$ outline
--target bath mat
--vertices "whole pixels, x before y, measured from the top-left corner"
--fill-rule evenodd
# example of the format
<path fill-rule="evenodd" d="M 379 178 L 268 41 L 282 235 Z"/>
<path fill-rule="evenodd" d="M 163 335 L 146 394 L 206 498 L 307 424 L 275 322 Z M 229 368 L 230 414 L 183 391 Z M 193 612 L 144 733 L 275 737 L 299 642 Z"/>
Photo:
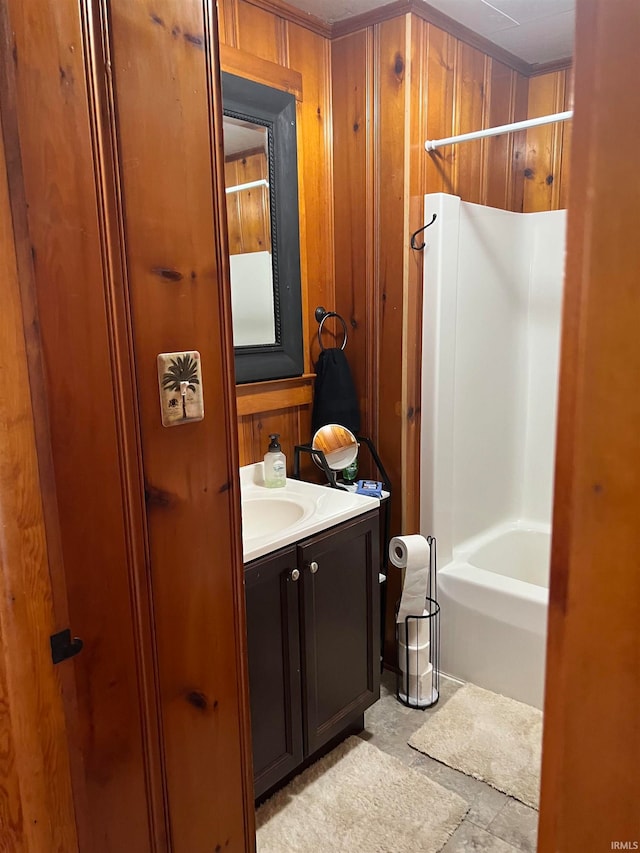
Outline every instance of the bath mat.
<path fill-rule="evenodd" d="M 435 853 L 441 849 L 467 812 L 468 804 L 460 797 L 404 765 L 397 759 L 356 737 L 350 737 L 330 753 L 306 770 L 259 808 L 256 815 L 258 853 L 314 853 L 334 851 L 349 853 L 395 853 L 406 850 L 415 853 Z"/>
<path fill-rule="evenodd" d="M 534 808 L 538 808 L 539 798 L 542 727 L 542 711 L 467 683 L 455 693 L 452 698 L 413 734 L 409 741 L 410 746 L 449 766 L 484 782 Z"/>

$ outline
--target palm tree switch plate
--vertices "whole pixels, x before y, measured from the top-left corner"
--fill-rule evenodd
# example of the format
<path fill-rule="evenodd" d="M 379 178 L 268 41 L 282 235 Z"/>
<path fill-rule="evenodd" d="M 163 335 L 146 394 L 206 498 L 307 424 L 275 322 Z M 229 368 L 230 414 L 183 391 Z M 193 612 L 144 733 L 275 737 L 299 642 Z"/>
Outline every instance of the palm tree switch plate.
<path fill-rule="evenodd" d="M 157 356 L 157 360 L 162 424 L 167 427 L 203 420 L 204 414 L 200 353 L 196 351 L 186 351 L 184 352 L 162 353 Z"/>

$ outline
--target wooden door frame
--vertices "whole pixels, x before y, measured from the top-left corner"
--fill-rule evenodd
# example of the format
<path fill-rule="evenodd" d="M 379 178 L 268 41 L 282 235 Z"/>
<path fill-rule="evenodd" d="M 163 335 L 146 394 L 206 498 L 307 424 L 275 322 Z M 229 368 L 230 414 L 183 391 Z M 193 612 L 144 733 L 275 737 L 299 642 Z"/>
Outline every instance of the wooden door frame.
<path fill-rule="evenodd" d="M 635 0 L 577 0 L 576 89 L 564 304 L 549 618 L 539 845 L 540 853 L 611 850 L 614 842 L 640 844 L 640 728 L 638 721 L 640 702 L 640 375 L 640 243 L 637 232 L 640 203 L 640 180 L 633 168 L 640 134 L 640 99 L 628 90 L 636 74 L 637 43 L 640 39 L 640 8 Z"/>
<path fill-rule="evenodd" d="M 52 317 L 41 316 L 34 259 L 47 248 L 34 234 L 28 219 L 29 198 L 25 186 L 33 161 L 28 158 L 39 142 L 25 117 L 24 104 L 17 81 L 19 29 L 11 19 L 12 3 L 3 4 L 0 26 L 3 77 L 0 86 L 0 101 L 17 261 L 17 267 L 33 407 L 55 629 L 74 628 L 70 610 L 65 572 L 64 535 L 60 522 L 60 507 L 65 487 L 57 480 L 50 424 L 58 405 L 52 397 L 52 384 L 43 353 L 42 328 L 50 328 Z M 108 104 L 100 14 L 94 0 L 83 0 L 78 15 L 82 33 L 80 49 L 85 75 L 69 97 L 82 104 L 83 84 L 93 123 L 90 153 L 92 171 L 96 201 L 96 220 L 100 237 L 102 284 L 108 309 L 110 386 L 102 391 L 119 399 L 135 399 L 130 319 L 123 279 L 119 225 L 114 200 L 115 175 L 112 143 L 108 130 Z M 141 711 L 148 815 L 138 823 L 149 826 L 150 842 L 157 853 L 167 850 L 168 836 L 157 702 L 151 596 L 148 587 L 144 493 L 140 456 L 140 441 L 135 407 L 120 406 L 113 418 L 117 425 L 123 525 L 126 529 L 128 571 L 135 622 L 135 651 Z M 57 675 L 63 686 L 66 745 L 71 771 L 79 850 L 95 849 L 97 827 L 86 779 L 96 771 L 85 766 L 94 760 L 82 746 L 83 707 L 78 698 L 78 666 L 85 666 L 84 659 L 59 664 Z M 71 22 L 61 11 L 60 28 L 51 38 L 71 38 Z M 102 782 L 105 802 L 110 799 L 109 789 L 118 786 L 117 776 Z M 63 86 L 65 74 L 73 81 L 74 68 L 59 69 Z M 46 57 L 37 58 L 39 70 L 46 73 Z M 85 571 L 92 571 L 92 557 L 86 554 Z M 67 143 L 73 145 L 73 130 Z M 90 646 L 82 654 L 91 654 Z"/>
<path fill-rule="evenodd" d="M 46 538 L 47 552 L 33 555 L 24 553 L 25 542 L 13 541 L 1 548 L 0 588 L 37 595 L 37 604 L 20 621 L 0 604 L 0 634 L 7 648 L 0 656 L 0 695 L 8 695 L 13 738 L 9 759 L 17 765 L 8 787 L 15 816 L 9 848 L 31 852 L 121 849 L 116 834 L 126 830 L 126 819 L 118 830 L 117 793 L 134 773 L 144 777 L 144 792 L 129 828 L 138 828 L 155 853 L 170 849 L 172 828 L 177 846 L 182 834 L 168 816 L 162 733 L 145 503 L 163 497 L 145 493 L 142 469 L 142 439 L 136 401 L 136 380 L 121 193 L 109 52 L 108 0 L 82 0 L 78 4 L 60 1 L 53 24 L 47 17 L 55 5 L 49 0 L 32 0 L 27 4 L 9 2 L 0 9 L 2 141 L 7 143 L 7 206 L 11 203 L 13 237 L 18 256 L 14 277 L 1 283 L 19 330 L 18 343 L 25 337 L 30 383 L 20 380 L 20 404 L 8 424 L 22 444 L 23 457 L 17 460 L 14 446 L 0 449 L 1 463 L 28 466 L 30 510 L 40 515 L 33 524 L 34 536 Z M 59 294 L 64 317 L 64 284 L 85 282 L 100 294 L 100 327 L 92 331 L 105 334 L 100 364 L 107 366 L 105 383 L 89 393 L 105 397 L 105 421 L 115 425 L 108 449 L 115 452 L 118 486 L 114 500 L 121 502 L 125 547 L 118 575 L 127 579 L 118 593 L 133 613 L 131 625 L 110 618 L 110 640 L 87 644 L 82 657 L 52 669 L 48 638 L 54 630 L 69 626 L 59 505 L 73 490 L 58 479 L 52 457 L 70 456 L 64 440 L 52 441 L 49 413 L 60 412 L 65 400 L 56 400 L 51 376 L 62 367 L 59 356 L 43 366 L 43 329 L 56 336 L 56 311 L 38 306 L 38 296 Z M 242 789 L 234 801 L 241 813 L 231 845 L 253 849 L 254 830 L 249 717 L 247 694 L 237 437 L 228 261 L 225 252 L 223 160 L 215 5 L 209 0 L 201 0 L 200 7 L 174 0 L 168 11 L 177 16 L 198 7 L 206 24 L 205 43 L 197 52 L 210 84 L 202 91 L 207 117 L 207 144 L 211 162 L 213 245 L 217 288 L 209 289 L 211 314 L 222 316 L 217 370 L 224 376 L 217 401 L 216 442 L 221 451 L 224 485 L 215 492 L 229 514 L 225 591 L 232 629 L 225 634 L 234 673 L 233 696 L 225 696 L 225 714 L 237 720 L 238 768 Z M 135 658 L 129 696 L 141 713 L 129 725 L 143 744 L 142 757 L 116 745 L 102 766 L 79 748 L 74 671 L 93 669 L 97 659 Z M 37 109 L 15 81 L 23 69 L 45 79 L 50 123 L 58 135 L 52 140 L 38 123 Z M 47 229 L 32 226 L 49 221 L 49 192 L 37 193 L 38 180 L 49 190 L 40 152 L 47 143 L 53 193 L 52 231 L 62 220 L 67 232 L 48 241 Z M 0 478 L 0 511 L 16 513 L 16 536 L 21 520 L 11 482 Z M 11 360 L 16 372 L 22 369 L 22 354 L 12 337 L 0 342 L 0 358 Z M 102 698 L 121 685 L 102 678 L 99 689 L 86 690 L 99 718 Z M 72 165 L 62 177 L 56 173 L 58 154 L 63 161 L 70 151 L 77 153 L 79 180 Z M 74 256 L 98 258 L 89 275 L 79 276 L 70 259 Z M 43 685 L 41 693 L 26 688 L 35 660 Z M 47 701 L 49 725 L 37 728 L 38 699 Z M 203 793 L 212 803 L 223 786 L 202 784 Z M 38 740 L 45 737 L 55 739 L 44 758 Z M 90 554 L 74 570 L 95 571 Z M 91 451 L 75 476 L 88 477 Z M 87 780 L 93 785 L 93 814 L 88 807 Z M 34 46 L 45 30 L 46 48 L 39 53 Z M 60 51 L 60 67 L 50 74 L 55 51 Z M 75 506 L 77 524 L 82 525 L 82 506 Z M 55 204 L 66 192 L 68 207 Z M 225 775 L 223 763 L 208 763 Z M 117 637 L 128 629 L 132 642 Z M 18 654 L 17 638 L 23 642 L 24 656 Z M 31 428 L 38 448 L 29 446 Z M 35 496 L 33 470 L 39 475 Z M 33 568 L 28 579 L 21 572 Z"/>

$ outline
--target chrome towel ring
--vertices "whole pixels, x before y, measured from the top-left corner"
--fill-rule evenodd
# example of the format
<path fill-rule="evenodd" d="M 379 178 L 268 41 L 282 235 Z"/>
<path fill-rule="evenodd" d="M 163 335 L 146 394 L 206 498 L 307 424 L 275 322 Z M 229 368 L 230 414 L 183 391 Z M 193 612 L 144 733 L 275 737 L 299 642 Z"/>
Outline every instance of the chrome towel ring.
<path fill-rule="evenodd" d="M 344 350 L 346 346 L 348 338 L 347 324 L 342 316 L 336 312 L 330 311 L 326 311 L 323 307 L 319 306 L 315 309 L 315 319 L 319 322 L 318 333 L 318 340 L 321 350 L 324 352 L 325 348 L 323 345 L 321 336 L 323 325 L 328 318 L 335 317 L 342 324 L 344 339 L 342 345 L 339 349 Z"/>

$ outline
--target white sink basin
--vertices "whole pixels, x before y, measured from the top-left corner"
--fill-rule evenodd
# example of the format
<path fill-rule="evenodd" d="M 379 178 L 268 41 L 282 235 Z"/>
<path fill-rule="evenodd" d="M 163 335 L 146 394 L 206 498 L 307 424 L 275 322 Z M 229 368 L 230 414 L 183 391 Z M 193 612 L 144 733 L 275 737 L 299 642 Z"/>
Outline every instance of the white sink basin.
<path fill-rule="evenodd" d="M 284 487 L 273 489 L 264 486 L 262 462 L 240 468 L 240 477 L 242 498 L 243 546 L 245 563 L 298 541 L 375 508 L 379 506 L 379 499 L 288 478 Z"/>
<path fill-rule="evenodd" d="M 312 508 L 308 508 L 293 500 L 258 496 L 242 500 L 242 509 L 243 527 L 247 532 L 246 539 L 254 539 L 271 534 L 276 534 L 301 520 Z"/>

